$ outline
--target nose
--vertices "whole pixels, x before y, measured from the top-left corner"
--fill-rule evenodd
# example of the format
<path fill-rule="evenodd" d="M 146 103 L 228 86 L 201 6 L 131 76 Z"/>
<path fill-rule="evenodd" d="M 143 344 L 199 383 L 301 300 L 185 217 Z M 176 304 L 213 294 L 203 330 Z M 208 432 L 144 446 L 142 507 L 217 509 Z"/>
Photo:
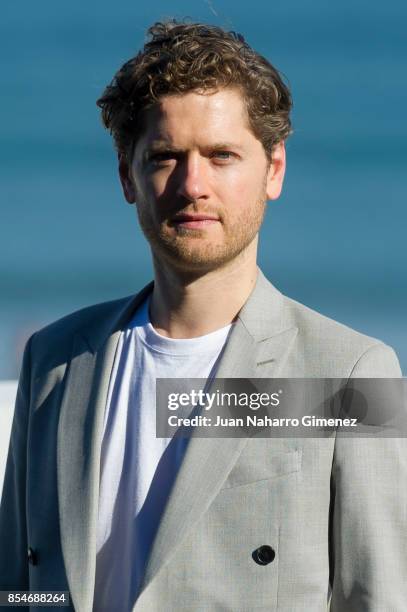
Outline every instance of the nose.
<path fill-rule="evenodd" d="M 194 201 L 200 199 L 206 199 L 209 195 L 209 185 L 207 167 L 205 163 L 206 160 L 197 153 L 191 153 L 190 155 L 186 156 L 179 168 L 178 184 L 177 189 L 177 194 L 190 201 Z"/>

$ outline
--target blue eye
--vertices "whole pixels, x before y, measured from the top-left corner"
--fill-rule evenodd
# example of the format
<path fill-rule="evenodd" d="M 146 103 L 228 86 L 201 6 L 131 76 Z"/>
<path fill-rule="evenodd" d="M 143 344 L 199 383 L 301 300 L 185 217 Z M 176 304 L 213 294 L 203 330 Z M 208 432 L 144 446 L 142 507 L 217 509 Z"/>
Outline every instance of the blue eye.
<path fill-rule="evenodd" d="M 233 154 L 229 151 L 216 151 L 213 155 L 221 159 L 229 159 Z"/>

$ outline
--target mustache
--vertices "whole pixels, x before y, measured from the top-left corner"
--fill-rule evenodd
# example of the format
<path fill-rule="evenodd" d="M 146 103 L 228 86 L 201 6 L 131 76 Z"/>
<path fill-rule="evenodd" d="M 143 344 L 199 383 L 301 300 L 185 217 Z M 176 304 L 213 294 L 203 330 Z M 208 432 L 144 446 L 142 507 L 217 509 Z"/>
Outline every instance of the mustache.
<path fill-rule="evenodd" d="M 162 221 L 170 221 L 177 217 L 188 216 L 203 216 L 217 219 L 222 221 L 224 217 L 224 212 L 213 206 L 209 206 L 202 201 L 196 200 L 187 203 L 181 202 L 175 206 L 160 210 L 160 217 Z"/>

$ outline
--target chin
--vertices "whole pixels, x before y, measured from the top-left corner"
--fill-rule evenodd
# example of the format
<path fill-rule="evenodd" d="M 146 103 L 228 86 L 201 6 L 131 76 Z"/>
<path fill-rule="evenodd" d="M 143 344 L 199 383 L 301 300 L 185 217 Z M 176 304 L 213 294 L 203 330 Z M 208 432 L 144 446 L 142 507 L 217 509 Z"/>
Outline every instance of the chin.
<path fill-rule="evenodd" d="M 239 252 L 238 253 L 227 251 L 223 249 L 216 249 L 213 245 L 206 249 L 180 248 L 175 248 L 165 249 L 165 252 L 161 251 L 159 259 L 165 259 L 171 266 L 180 270 L 180 271 L 200 274 L 210 272 L 220 268 L 227 264 L 238 256 Z"/>

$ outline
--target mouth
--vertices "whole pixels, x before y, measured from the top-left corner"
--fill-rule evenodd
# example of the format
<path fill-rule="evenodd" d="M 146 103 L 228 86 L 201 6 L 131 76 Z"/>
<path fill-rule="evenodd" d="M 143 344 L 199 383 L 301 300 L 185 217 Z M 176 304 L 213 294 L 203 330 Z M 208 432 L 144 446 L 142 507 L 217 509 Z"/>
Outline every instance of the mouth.
<path fill-rule="evenodd" d="M 176 214 L 172 220 L 172 224 L 176 227 L 194 229 L 201 229 L 220 222 L 219 218 L 216 216 L 208 214 Z"/>

